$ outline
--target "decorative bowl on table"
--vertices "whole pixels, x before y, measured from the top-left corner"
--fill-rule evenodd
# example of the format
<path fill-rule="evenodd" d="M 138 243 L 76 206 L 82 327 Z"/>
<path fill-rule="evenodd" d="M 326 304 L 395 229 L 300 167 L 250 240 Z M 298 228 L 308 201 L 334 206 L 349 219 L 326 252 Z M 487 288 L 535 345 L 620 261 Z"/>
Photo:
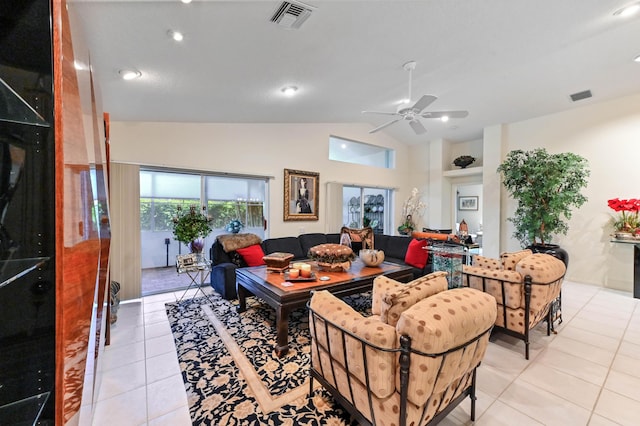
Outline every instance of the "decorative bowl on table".
<path fill-rule="evenodd" d="M 316 261 L 320 270 L 331 272 L 339 272 L 349 270 L 351 263 L 356 257 L 350 247 L 345 245 L 327 243 L 329 244 L 322 244 L 309 248 L 308 257 Z"/>
<path fill-rule="evenodd" d="M 371 267 L 376 267 L 380 265 L 384 260 L 384 252 L 381 250 L 368 249 L 364 249 L 359 251 L 359 257 L 366 266 Z"/>

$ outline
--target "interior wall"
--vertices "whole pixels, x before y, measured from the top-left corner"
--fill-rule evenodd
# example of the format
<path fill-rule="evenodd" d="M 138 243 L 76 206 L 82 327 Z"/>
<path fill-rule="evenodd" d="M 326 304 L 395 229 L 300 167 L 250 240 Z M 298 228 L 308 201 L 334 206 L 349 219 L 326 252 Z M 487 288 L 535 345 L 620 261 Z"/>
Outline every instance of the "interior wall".
<path fill-rule="evenodd" d="M 268 229 L 268 237 L 289 236 L 312 232 L 338 232 L 340 229 L 327 229 L 326 198 L 326 182 L 335 182 L 365 186 L 380 186 L 398 188 L 398 200 L 404 200 L 409 194 L 412 186 L 421 184 L 410 180 L 410 155 L 408 146 L 387 136 L 382 132 L 369 135 L 370 126 L 365 124 L 326 123 L 320 124 L 240 124 L 121 122 L 114 121 L 111 125 L 111 161 L 116 162 L 220 172 L 273 176 L 270 182 Z M 320 173 L 320 200 L 318 221 L 283 221 L 283 178 L 285 168 Z M 396 169 L 389 169 L 332 161 L 328 159 L 329 141 L 331 135 L 394 149 L 396 153 Z M 398 201 L 400 207 L 396 206 L 394 223 L 400 224 L 399 212 L 402 201 Z"/>
<path fill-rule="evenodd" d="M 582 192 L 589 199 L 580 209 L 574 210 L 567 235 L 555 237 L 553 243 L 559 244 L 569 252 L 570 262 L 567 277 L 577 281 L 602 285 L 627 291 L 632 291 L 633 273 L 633 246 L 610 243 L 610 235 L 613 231 L 610 221 L 614 213 L 607 205 L 607 200 L 613 198 L 640 198 L 640 190 L 637 183 L 640 179 L 640 169 L 637 164 L 638 138 L 640 131 L 640 94 L 595 104 L 588 104 L 583 107 L 564 112 L 507 125 L 504 137 L 508 151 L 514 149 L 529 150 L 544 146 L 550 153 L 571 152 L 585 157 L 589 163 L 590 176 L 587 188 Z M 501 237 L 501 249 L 512 250 L 519 248 L 518 242 L 511 237 L 513 230 L 510 223 L 504 221 Z M 515 210 L 515 202 L 509 198 L 502 212 L 506 218 Z"/>

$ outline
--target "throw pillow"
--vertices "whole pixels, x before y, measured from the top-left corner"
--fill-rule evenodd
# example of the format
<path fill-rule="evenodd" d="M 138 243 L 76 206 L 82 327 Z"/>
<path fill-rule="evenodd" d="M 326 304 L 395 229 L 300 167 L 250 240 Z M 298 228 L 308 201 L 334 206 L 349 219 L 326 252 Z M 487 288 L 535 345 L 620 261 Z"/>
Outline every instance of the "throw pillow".
<path fill-rule="evenodd" d="M 428 244 L 428 240 L 423 240 L 413 239 L 410 243 L 407 249 L 405 256 L 405 263 L 412 266 L 423 270 L 427 262 L 428 256 L 428 252 L 425 248 Z"/>
<path fill-rule="evenodd" d="M 240 248 L 236 250 L 240 254 L 247 264 L 249 266 L 255 266 L 266 265 L 263 259 L 264 255 L 262 248 L 259 244 L 255 244 L 245 248 Z"/>
<path fill-rule="evenodd" d="M 246 262 L 242 256 L 236 251 L 232 251 L 228 253 L 228 255 L 231 263 L 232 263 L 238 267 L 240 268 L 248 266 Z"/>
<path fill-rule="evenodd" d="M 390 288 L 390 292 L 382 295 L 380 305 L 380 317 L 381 321 L 392 326 L 395 326 L 402 313 L 416 303 L 437 293 L 447 290 L 448 284 L 446 277 L 447 273 L 443 271 L 438 271 L 418 278 L 408 283 L 400 285 L 394 288 Z"/>

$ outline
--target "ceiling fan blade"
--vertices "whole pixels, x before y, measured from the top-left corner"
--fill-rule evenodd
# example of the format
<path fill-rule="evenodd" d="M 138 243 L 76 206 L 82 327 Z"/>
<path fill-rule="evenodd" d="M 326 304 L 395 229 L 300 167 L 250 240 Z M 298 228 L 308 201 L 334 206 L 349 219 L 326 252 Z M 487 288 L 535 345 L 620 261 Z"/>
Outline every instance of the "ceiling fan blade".
<path fill-rule="evenodd" d="M 411 120 L 409 123 L 412 128 L 415 132 L 415 133 L 419 135 L 424 133 L 426 132 L 426 128 L 424 127 L 420 121 L 416 120 Z"/>
<path fill-rule="evenodd" d="M 362 111 L 363 114 L 372 114 L 391 115 L 401 115 L 396 112 L 390 112 L 372 111 Z"/>
<path fill-rule="evenodd" d="M 451 118 L 464 118 L 468 116 L 468 111 L 428 111 L 420 114 L 421 117 L 426 118 L 441 118 L 445 116 Z"/>
<path fill-rule="evenodd" d="M 424 95 L 410 108 L 417 113 L 419 113 L 425 108 L 435 101 L 438 97 L 431 95 Z"/>
<path fill-rule="evenodd" d="M 388 122 L 369 131 L 370 134 L 376 132 L 397 122 L 401 120 L 401 118 L 397 118 L 399 119 L 395 119 Z"/>

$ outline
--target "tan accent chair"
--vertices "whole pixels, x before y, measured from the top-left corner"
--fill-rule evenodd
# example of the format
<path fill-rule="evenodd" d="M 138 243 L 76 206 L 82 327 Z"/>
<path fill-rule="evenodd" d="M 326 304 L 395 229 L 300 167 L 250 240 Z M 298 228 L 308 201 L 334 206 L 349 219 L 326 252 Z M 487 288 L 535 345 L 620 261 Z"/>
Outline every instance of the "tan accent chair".
<path fill-rule="evenodd" d="M 493 296 L 498 303 L 498 313 L 494 330 L 499 330 L 525 341 L 525 357 L 529 360 L 530 330 L 544 320 L 547 320 L 547 336 L 553 331 L 555 320 L 562 321 L 561 312 L 561 287 L 566 270 L 564 263 L 551 255 L 539 253 L 533 254 L 530 250 L 502 254 L 499 260 L 478 255 L 473 257 L 472 265 L 463 265 L 463 286 L 481 290 Z"/>
<path fill-rule="evenodd" d="M 314 380 L 318 380 L 333 396 L 360 424 L 384 426 L 424 425 L 438 422 L 468 396 L 471 401 L 471 420 L 475 419 L 475 401 L 476 369 L 484 356 L 497 312 L 494 298 L 478 290 L 467 288 L 447 290 L 446 273 L 437 272 L 403 284 L 383 276 L 375 278 L 372 299 L 373 316 L 365 317 L 327 291 L 315 291 L 309 303 L 312 360 L 310 392 L 312 392 Z"/>

